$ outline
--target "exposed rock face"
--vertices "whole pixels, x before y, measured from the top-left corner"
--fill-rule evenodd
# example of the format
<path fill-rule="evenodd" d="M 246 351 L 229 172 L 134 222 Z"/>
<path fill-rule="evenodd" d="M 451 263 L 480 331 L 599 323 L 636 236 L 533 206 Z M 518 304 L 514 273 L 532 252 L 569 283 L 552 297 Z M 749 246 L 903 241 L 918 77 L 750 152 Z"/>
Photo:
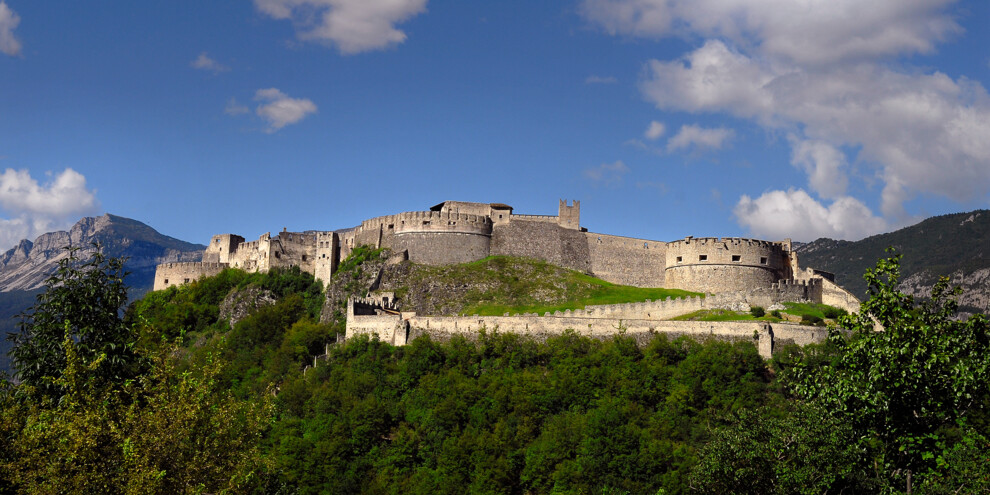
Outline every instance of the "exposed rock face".
<path fill-rule="evenodd" d="M 231 328 L 238 322 L 249 316 L 261 308 L 276 304 L 276 299 L 270 291 L 257 287 L 250 286 L 243 289 L 234 289 L 224 298 L 219 308 L 219 316 L 221 320 L 227 320 Z"/>
<path fill-rule="evenodd" d="M 167 262 L 200 261 L 205 246 L 189 243 L 163 235 L 143 223 L 122 217 L 107 214 L 100 217 L 84 217 L 68 231 L 44 233 L 32 242 L 26 239 L 21 241 L 17 246 L 0 255 L 0 292 L 37 289 L 41 287 L 58 262 L 68 256 L 65 246 L 81 247 L 80 257 L 85 259 L 92 250 L 94 241 L 101 245 L 108 256 L 127 256 L 126 269 L 133 273 L 128 279 L 128 284 L 140 292 L 150 289 L 156 264 Z"/>
<path fill-rule="evenodd" d="M 979 312 L 990 314 L 990 268 L 983 268 L 967 274 L 960 270 L 949 275 L 950 287 L 961 287 L 963 291 L 958 300 L 961 307 L 968 309 L 975 309 Z M 932 280 L 936 279 L 935 275 L 926 270 L 904 278 L 899 285 L 900 290 L 917 298 L 926 298 L 931 296 Z"/>

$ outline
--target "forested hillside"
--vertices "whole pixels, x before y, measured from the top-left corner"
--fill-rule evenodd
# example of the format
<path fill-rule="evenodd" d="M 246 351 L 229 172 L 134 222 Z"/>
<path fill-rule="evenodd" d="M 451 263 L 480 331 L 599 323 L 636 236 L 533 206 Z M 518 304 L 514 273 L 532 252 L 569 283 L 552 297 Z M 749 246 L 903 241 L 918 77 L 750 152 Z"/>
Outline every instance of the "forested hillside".
<path fill-rule="evenodd" d="M 19 354 L 22 365 L 35 363 L 53 371 L 0 390 L 0 492 L 201 493 L 615 493 L 892 493 L 904 489 L 909 469 L 919 493 L 982 493 L 990 484 L 986 408 L 990 401 L 990 330 L 984 317 L 951 321 L 952 303 L 939 295 L 929 307 L 915 308 L 892 289 L 897 267 L 895 259 L 879 266 L 871 281 L 879 296 L 864 306 L 868 314 L 839 317 L 847 333 L 834 333 L 826 345 L 782 349 L 767 363 L 750 342 L 699 341 L 658 335 L 644 347 L 620 334 L 600 341 L 569 333 L 540 342 L 490 329 L 471 340 L 459 336 L 441 344 L 422 337 L 401 348 L 359 336 L 342 343 L 340 321 L 320 322 L 325 298 L 320 283 L 298 269 L 257 274 L 231 270 L 189 285 L 151 293 L 129 307 L 122 321 L 108 311 L 110 333 L 91 326 L 67 327 L 35 321 L 34 337 L 21 343 L 47 352 Z M 374 267 L 368 251 L 363 259 L 349 260 L 339 278 Z M 65 305 L 49 297 L 42 314 Z M 874 316 L 889 331 L 873 332 Z M 339 284 L 361 293 L 360 284 Z"/>
<path fill-rule="evenodd" d="M 953 284 L 964 288 L 961 305 L 970 312 L 990 312 L 990 209 L 932 217 L 915 225 L 889 233 L 876 235 L 859 241 L 839 241 L 823 238 L 797 248 L 801 265 L 835 273 L 837 283 L 851 291 L 862 299 L 866 296 L 866 284 L 862 277 L 864 271 L 885 255 L 885 248 L 894 247 L 902 254 L 903 290 L 917 296 L 925 296 L 940 276 L 952 276 Z"/>

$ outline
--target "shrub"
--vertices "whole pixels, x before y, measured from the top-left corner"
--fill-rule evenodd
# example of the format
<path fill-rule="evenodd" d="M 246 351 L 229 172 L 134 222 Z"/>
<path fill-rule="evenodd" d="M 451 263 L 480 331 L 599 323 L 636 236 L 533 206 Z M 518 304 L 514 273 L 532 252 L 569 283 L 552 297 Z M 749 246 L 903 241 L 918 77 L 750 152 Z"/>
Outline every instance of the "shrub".
<path fill-rule="evenodd" d="M 806 325 L 824 326 L 824 321 L 822 318 L 815 315 L 806 314 L 802 315 L 801 324 Z"/>
<path fill-rule="evenodd" d="M 755 317 L 758 318 L 763 317 L 765 314 L 765 310 L 763 307 L 757 306 L 753 306 L 750 310 L 750 314 Z"/>
<path fill-rule="evenodd" d="M 783 319 L 783 317 L 780 311 L 778 310 L 774 310 L 771 312 L 771 316 L 772 316 L 779 319 Z"/>
<path fill-rule="evenodd" d="M 849 313 L 843 309 L 830 306 L 823 306 L 822 312 L 825 318 L 831 319 L 835 319 L 841 316 L 846 315 Z"/>

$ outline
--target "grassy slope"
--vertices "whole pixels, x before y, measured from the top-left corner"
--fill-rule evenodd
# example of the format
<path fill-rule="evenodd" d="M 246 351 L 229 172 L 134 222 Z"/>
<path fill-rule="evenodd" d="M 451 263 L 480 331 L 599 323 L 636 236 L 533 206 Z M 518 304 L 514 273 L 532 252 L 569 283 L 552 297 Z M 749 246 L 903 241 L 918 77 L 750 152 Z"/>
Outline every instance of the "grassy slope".
<path fill-rule="evenodd" d="M 406 279 L 406 285 L 396 291 L 419 310 L 431 300 L 458 300 L 456 306 L 445 305 L 435 313 L 456 314 L 501 315 L 505 313 L 549 312 L 583 308 L 589 305 L 611 304 L 693 296 L 701 294 L 678 290 L 653 288 L 640 288 L 613 284 L 576 271 L 564 269 L 535 259 L 495 256 L 465 264 L 437 267 L 415 265 Z"/>

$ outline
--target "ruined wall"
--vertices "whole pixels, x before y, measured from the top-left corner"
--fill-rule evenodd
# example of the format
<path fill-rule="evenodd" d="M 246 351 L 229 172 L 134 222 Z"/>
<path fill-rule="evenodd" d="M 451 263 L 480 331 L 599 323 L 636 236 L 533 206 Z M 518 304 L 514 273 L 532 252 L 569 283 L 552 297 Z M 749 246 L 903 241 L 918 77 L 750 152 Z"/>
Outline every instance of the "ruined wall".
<path fill-rule="evenodd" d="M 234 253 L 245 240 L 243 237 L 232 234 L 221 234 L 213 236 L 203 255 L 203 262 L 224 263 L 229 263 L 231 253 Z"/>
<path fill-rule="evenodd" d="M 559 225 L 564 228 L 569 229 L 580 230 L 580 201 L 574 200 L 570 206 L 565 200 L 559 200 Z"/>
<path fill-rule="evenodd" d="M 270 239 L 269 245 L 270 251 L 267 269 L 276 267 L 283 268 L 289 268 L 295 266 L 308 273 L 315 273 L 315 263 L 317 247 L 317 234 L 313 232 L 303 233 L 283 231 L 275 237 Z"/>
<path fill-rule="evenodd" d="M 189 283 L 203 277 L 212 276 L 219 273 L 229 265 L 225 263 L 207 262 L 178 262 L 176 263 L 166 263 L 157 265 L 154 283 L 153 290 L 163 290 L 169 287 Z"/>
<path fill-rule="evenodd" d="M 789 273 L 789 258 L 782 243 L 736 238 L 689 238 L 668 243 L 666 256 L 665 287 L 710 293 L 741 291 L 759 287 L 769 287 Z"/>
<path fill-rule="evenodd" d="M 492 255 L 520 256 L 540 259 L 556 265 L 584 272 L 591 271 L 589 245 L 584 233 L 570 229 L 565 229 L 555 224 L 538 221 L 519 220 L 514 214 L 512 221 L 507 224 L 494 226 L 490 251 Z"/>
<path fill-rule="evenodd" d="M 832 281 L 827 279 L 820 279 L 822 282 L 822 303 L 843 309 L 851 313 L 855 313 L 859 312 L 861 303 L 857 297 Z"/>
<path fill-rule="evenodd" d="M 662 242 L 592 233 L 585 233 L 589 253 L 590 271 L 597 277 L 613 283 L 643 287 L 664 287 L 665 281 L 664 277 L 666 262 L 666 243 Z"/>

